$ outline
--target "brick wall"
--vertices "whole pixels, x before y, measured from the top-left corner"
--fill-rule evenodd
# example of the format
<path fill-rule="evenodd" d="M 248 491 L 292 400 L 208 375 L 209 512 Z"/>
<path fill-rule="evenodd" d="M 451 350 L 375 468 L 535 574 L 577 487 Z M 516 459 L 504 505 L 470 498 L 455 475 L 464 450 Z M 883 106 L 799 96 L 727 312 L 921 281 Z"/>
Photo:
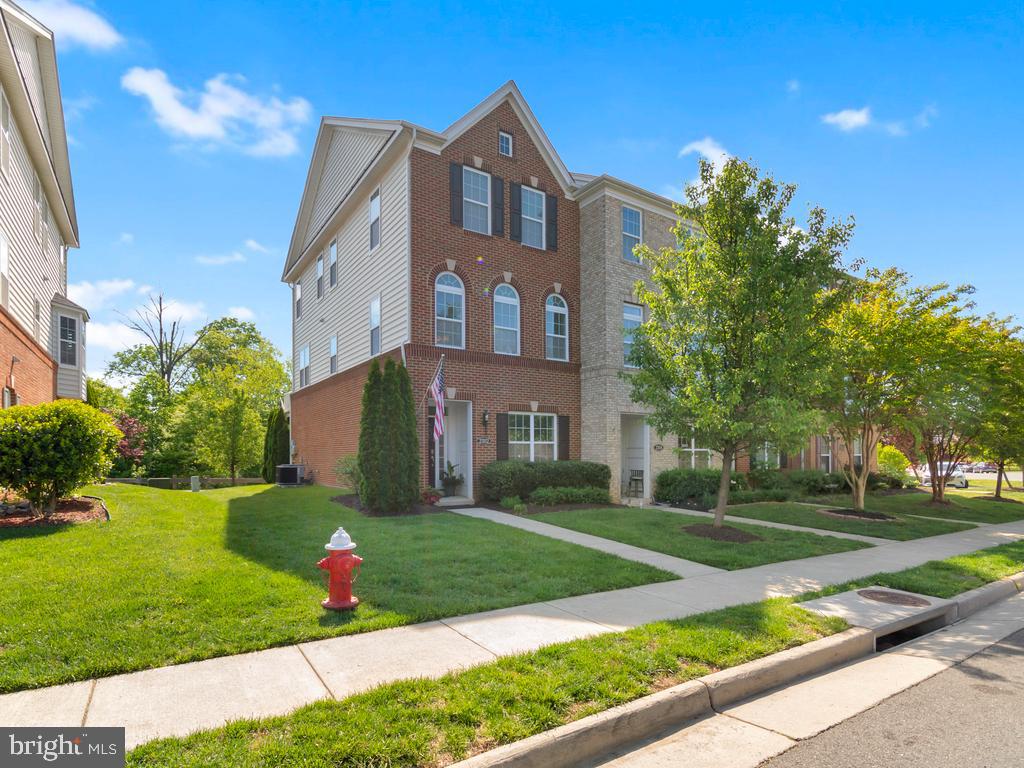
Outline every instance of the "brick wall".
<path fill-rule="evenodd" d="M 36 404 L 54 400 L 56 364 L 43 348 L 30 337 L 4 308 L 0 306 L 0 387 L 12 387 L 11 374 L 13 373 L 14 392 L 21 404 Z M 12 357 L 17 357 L 20 361 L 12 367 Z"/>

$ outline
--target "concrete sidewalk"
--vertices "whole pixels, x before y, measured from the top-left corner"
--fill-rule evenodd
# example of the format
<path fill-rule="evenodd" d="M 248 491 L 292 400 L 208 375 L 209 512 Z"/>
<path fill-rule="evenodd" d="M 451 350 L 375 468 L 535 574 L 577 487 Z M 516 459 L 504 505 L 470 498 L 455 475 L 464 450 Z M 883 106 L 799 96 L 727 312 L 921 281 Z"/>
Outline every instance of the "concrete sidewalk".
<path fill-rule="evenodd" d="M 711 572 L 691 578 L 545 602 L 357 635 L 341 637 L 0 696 L 0 725 L 51 725 L 125 726 L 129 747 L 157 737 L 182 735 L 242 718 L 278 715 L 320 698 L 343 698 L 381 683 L 418 676 L 433 676 L 555 643 L 782 595 L 789 596 L 882 571 L 891 571 L 1024 538 L 1024 521 L 930 538 L 729 572 Z"/>
<path fill-rule="evenodd" d="M 700 765 L 706 768 L 752 768 L 808 739 L 974 657 L 1000 641 L 1024 630 L 1024 594 L 1019 594 L 934 633 L 881 653 L 728 707 L 712 715 L 591 764 L 608 768 L 645 768 L 668 765 Z M 963 758 L 952 741 L 943 752 L 951 757 L 951 764 L 962 765 Z M 865 765 L 855 745 L 851 765 Z M 826 749 L 808 764 L 817 765 L 830 754 Z M 912 746 L 893 733 L 887 738 Z M 956 732 L 949 732 L 949 739 L 956 739 Z M 943 710 L 948 704 L 937 705 L 936 710 Z M 889 764 L 871 761 L 870 765 Z"/>

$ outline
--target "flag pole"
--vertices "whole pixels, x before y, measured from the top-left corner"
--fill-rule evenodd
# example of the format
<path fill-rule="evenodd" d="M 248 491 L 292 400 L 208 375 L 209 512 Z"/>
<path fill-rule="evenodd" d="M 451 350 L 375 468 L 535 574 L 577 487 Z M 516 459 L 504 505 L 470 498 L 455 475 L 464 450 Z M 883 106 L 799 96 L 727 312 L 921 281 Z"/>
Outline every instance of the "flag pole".
<path fill-rule="evenodd" d="M 426 391 L 421 398 L 417 410 L 421 410 L 428 394 L 429 394 L 434 381 L 443 364 L 446 355 L 442 353 Z"/>

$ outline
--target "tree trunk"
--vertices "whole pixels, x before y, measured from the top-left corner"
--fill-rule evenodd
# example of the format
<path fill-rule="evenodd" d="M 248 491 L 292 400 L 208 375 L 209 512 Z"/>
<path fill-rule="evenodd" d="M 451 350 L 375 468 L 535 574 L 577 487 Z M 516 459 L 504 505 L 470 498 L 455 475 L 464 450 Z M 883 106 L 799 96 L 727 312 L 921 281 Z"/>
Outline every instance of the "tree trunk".
<path fill-rule="evenodd" d="M 236 465 L 233 461 L 230 465 L 230 471 L 231 485 L 234 486 L 236 485 Z"/>
<path fill-rule="evenodd" d="M 1000 460 L 997 465 L 997 480 L 994 498 L 997 499 L 1001 499 L 1002 484 L 1005 464 L 1005 460 L 1001 459 Z"/>
<path fill-rule="evenodd" d="M 939 462 L 929 457 L 928 462 L 931 482 L 932 496 L 931 503 L 944 503 L 944 498 L 945 478 L 944 474 L 939 472 Z"/>
<path fill-rule="evenodd" d="M 731 465 L 735 450 L 730 448 L 723 451 L 722 457 L 723 463 L 717 501 L 715 510 L 714 527 L 719 528 L 724 525 L 724 519 L 726 512 L 731 482 Z"/>
<path fill-rule="evenodd" d="M 866 489 L 868 477 L 866 471 L 858 473 L 853 473 L 853 482 L 851 486 L 853 505 L 854 509 L 860 511 L 864 511 L 865 507 Z"/>

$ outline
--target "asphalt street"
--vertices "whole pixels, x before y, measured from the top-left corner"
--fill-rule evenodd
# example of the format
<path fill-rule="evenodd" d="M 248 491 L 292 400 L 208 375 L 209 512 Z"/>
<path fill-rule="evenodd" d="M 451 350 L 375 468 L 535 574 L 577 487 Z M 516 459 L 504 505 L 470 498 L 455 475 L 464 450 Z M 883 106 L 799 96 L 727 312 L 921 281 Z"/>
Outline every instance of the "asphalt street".
<path fill-rule="evenodd" d="M 1024 764 L 1024 629 L 959 664 L 804 742 L 762 764 L 762 768 L 990 768 L 1021 768 Z"/>

